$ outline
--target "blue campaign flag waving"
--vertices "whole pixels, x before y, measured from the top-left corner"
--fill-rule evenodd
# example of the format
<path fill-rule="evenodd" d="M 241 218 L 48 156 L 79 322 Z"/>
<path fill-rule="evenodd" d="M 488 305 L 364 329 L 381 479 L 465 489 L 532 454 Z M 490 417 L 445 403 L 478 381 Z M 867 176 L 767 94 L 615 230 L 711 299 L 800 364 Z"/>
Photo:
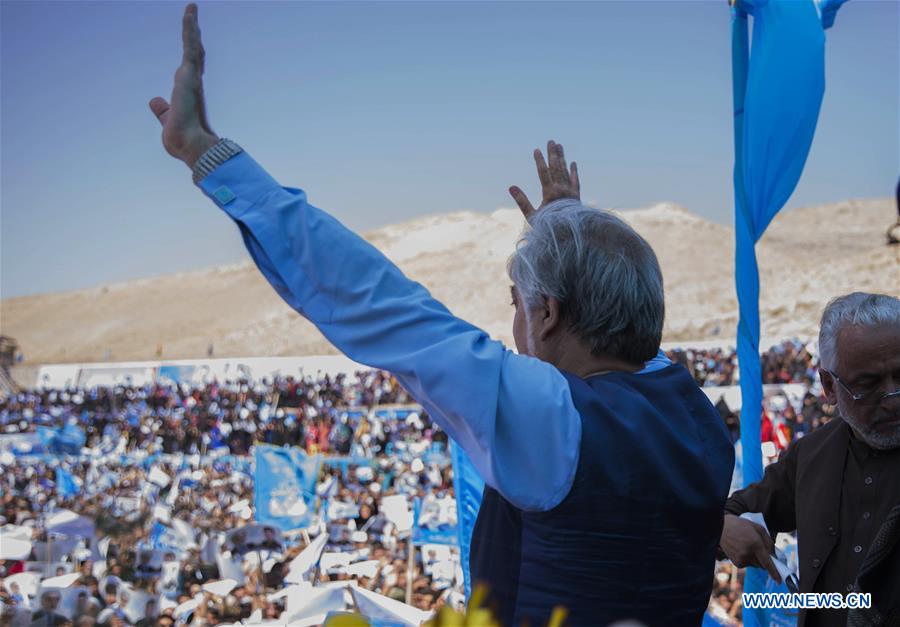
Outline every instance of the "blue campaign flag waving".
<path fill-rule="evenodd" d="M 812 143 L 824 90 L 824 30 L 833 24 L 836 11 L 845 0 L 737 0 L 732 2 L 732 49 L 735 161 L 734 171 L 736 248 L 735 257 L 735 278 L 740 314 L 738 330 L 738 353 L 742 399 L 741 424 L 742 468 L 744 487 L 762 479 L 760 435 L 762 387 L 759 351 L 760 322 L 759 313 L 759 278 L 755 247 L 770 222 L 791 196 L 800 177 Z M 765 578 L 764 574 L 750 569 L 745 582 L 746 591 L 760 592 Z M 758 617 L 746 612 L 745 625 L 760 625 Z M 752 55 L 748 35 L 748 19 L 753 16 Z"/>
<path fill-rule="evenodd" d="M 321 460 L 320 456 L 307 456 L 305 452 L 298 448 L 282 448 L 265 445 L 256 445 L 254 453 L 254 492 L 255 518 L 258 523 L 271 525 L 284 531 L 309 526 L 315 509 L 316 486 Z"/>

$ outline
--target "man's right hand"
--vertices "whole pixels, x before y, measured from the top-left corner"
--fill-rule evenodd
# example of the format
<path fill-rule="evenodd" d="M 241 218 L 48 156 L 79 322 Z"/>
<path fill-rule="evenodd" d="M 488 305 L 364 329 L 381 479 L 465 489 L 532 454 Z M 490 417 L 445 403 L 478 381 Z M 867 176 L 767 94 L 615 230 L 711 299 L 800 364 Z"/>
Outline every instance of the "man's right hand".
<path fill-rule="evenodd" d="M 781 578 L 772 559 L 774 552 L 774 544 L 768 532 L 758 524 L 731 514 L 726 514 L 724 518 L 724 526 L 720 542 L 720 546 L 729 559 L 739 568 L 751 566 L 765 569 L 776 582 L 781 583 Z"/>
<path fill-rule="evenodd" d="M 562 145 L 550 140 L 547 146 L 549 168 L 539 148 L 535 149 L 534 154 L 538 175 L 542 185 L 542 202 L 538 210 L 553 201 L 565 198 L 580 200 L 580 186 L 576 163 L 572 162 L 570 168 L 566 166 Z M 529 219 L 536 211 L 524 192 L 518 186 L 513 186 L 508 189 L 525 217 Z"/>
<path fill-rule="evenodd" d="M 219 139 L 209 126 L 206 116 L 202 80 L 205 53 L 201 41 L 198 18 L 198 7 L 192 3 L 186 6 L 183 18 L 183 58 L 180 66 L 175 73 L 171 104 L 158 95 L 149 102 L 149 106 L 163 127 L 162 138 L 164 147 L 170 155 L 185 162 L 190 168 L 211 147 L 217 143 Z"/>

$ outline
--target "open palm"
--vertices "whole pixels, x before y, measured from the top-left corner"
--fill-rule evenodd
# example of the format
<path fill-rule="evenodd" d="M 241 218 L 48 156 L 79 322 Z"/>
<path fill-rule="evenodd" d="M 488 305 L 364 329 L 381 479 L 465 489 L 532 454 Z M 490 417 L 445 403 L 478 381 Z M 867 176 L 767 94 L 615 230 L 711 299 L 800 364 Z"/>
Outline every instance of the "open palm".
<path fill-rule="evenodd" d="M 169 154 L 185 162 L 192 167 L 194 163 L 206 150 L 217 142 L 218 138 L 209 125 L 206 115 L 202 81 L 205 55 L 201 40 L 198 17 L 198 6 L 192 3 L 185 8 L 182 27 L 183 49 L 182 62 L 175 74 L 171 103 L 158 96 L 150 101 L 149 106 L 163 127 L 162 138 L 164 147 Z"/>
<path fill-rule="evenodd" d="M 580 200 L 580 185 L 576 163 L 572 162 L 569 168 L 567 168 L 562 145 L 550 140 L 547 145 L 547 162 L 539 149 L 535 149 L 534 156 L 538 174 L 542 189 L 542 201 L 537 211 L 519 186 L 510 186 L 509 191 L 527 220 L 539 210 L 553 201 L 565 198 Z"/>

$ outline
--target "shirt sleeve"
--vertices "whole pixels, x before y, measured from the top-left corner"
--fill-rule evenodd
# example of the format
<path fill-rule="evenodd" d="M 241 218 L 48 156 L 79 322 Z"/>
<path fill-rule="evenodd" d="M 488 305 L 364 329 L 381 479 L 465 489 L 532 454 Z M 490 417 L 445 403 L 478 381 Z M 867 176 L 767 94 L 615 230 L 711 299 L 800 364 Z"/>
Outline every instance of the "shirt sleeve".
<path fill-rule="evenodd" d="M 767 526 L 773 537 L 781 532 L 791 532 L 796 530 L 795 489 L 795 481 L 798 453 L 801 440 L 794 441 L 778 461 L 767 466 L 762 480 L 732 494 L 725 503 L 725 513 L 739 516 L 747 512 L 757 512 L 762 513 Z"/>
<path fill-rule="evenodd" d="M 555 367 L 543 361 L 514 353 L 476 327 L 452 315 L 419 284 L 411 280 L 375 248 L 327 214 L 308 203 L 304 191 L 281 186 L 244 151 L 219 166 L 199 183 L 202 190 L 237 223 L 251 256 L 278 294 L 293 308 L 310 320 L 336 348 L 360 363 L 392 372 L 429 415 L 463 448 L 486 483 L 496 489 L 517 508 L 542 512 L 557 506 L 569 492 L 577 469 L 582 421 L 575 407 L 567 381 Z"/>

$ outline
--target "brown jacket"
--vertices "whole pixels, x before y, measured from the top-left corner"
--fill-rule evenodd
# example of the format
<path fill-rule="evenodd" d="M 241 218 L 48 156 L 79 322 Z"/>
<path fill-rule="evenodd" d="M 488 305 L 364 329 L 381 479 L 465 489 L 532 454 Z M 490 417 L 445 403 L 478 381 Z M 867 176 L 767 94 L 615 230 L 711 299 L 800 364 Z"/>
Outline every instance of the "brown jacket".
<path fill-rule="evenodd" d="M 800 592 L 812 592 L 821 570 L 837 541 L 839 532 L 841 487 L 849 434 L 849 428 L 843 420 L 835 419 L 791 444 L 779 461 L 768 466 L 761 481 L 733 494 L 726 503 L 725 512 L 737 515 L 747 512 L 762 512 L 770 533 L 797 531 L 800 564 L 799 581 Z M 798 620 L 798 627 L 804 625 L 806 612 L 801 609 Z"/>

